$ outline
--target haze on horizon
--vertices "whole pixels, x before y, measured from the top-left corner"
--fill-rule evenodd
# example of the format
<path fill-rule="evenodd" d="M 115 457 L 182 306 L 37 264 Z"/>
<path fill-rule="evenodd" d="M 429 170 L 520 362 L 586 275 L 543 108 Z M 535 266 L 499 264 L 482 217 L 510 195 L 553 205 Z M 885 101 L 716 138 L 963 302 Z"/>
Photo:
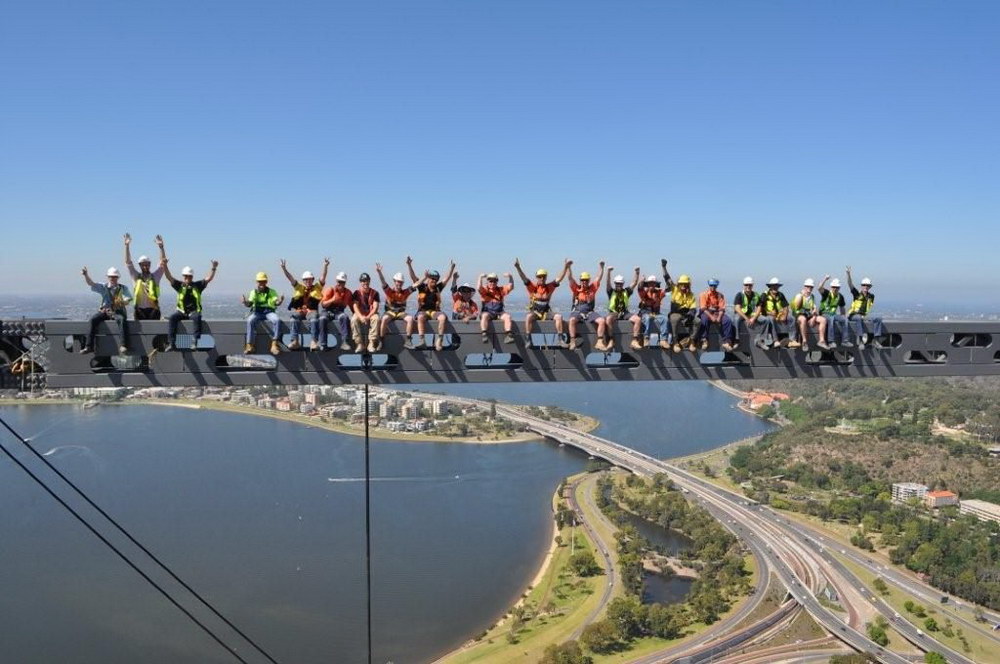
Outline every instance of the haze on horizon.
<path fill-rule="evenodd" d="M 443 268 L 454 257 L 464 281 L 485 270 L 508 271 L 516 255 L 530 271 L 541 264 L 555 271 L 567 255 L 588 271 L 603 257 L 620 270 L 657 271 L 660 256 L 669 257 L 673 272 L 719 277 L 730 295 L 746 273 L 762 281 L 776 274 L 793 290 L 804 276 L 843 275 L 844 264 L 875 279 L 881 301 L 940 302 L 974 298 L 995 310 L 1000 286 L 992 250 L 1000 239 L 1000 145 L 995 119 L 1000 116 L 1000 43 L 995 38 L 1000 6 L 992 2 L 946 3 L 633 3 L 469 4 L 394 2 L 375 5 L 307 2 L 293 7 L 262 3 L 7 3 L 0 27 L 0 83 L 7 94 L 0 110 L 0 222 L 5 230 L 0 275 L 7 293 L 44 269 L 47 293 L 83 291 L 78 269 L 86 263 L 95 274 L 122 262 L 121 233 L 133 233 L 135 255 L 155 253 L 152 235 L 163 233 L 175 268 L 190 263 L 198 273 L 220 259 L 217 293 L 243 291 L 259 268 L 281 281 L 277 260 L 284 256 L 293 270 L 318 269 L 325 254 L 353 277 L 379 259 L 392 274 L 410 252 L 418 269 Z"/>

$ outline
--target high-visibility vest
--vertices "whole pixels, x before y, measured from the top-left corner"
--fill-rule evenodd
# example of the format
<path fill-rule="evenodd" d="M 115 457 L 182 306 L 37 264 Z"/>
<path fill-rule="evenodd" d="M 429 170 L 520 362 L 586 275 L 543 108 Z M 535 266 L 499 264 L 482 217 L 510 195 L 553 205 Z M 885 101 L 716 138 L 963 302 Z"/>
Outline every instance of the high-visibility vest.
<path fill-rule="evenodd" d="M 673 287 L 671 294 L 671 300 L 674 310 L 681 309 L 693 309 L 695 306 L 695 296 L 693 291 L 688 290 L 686 293 L 681 291 L 679 287 Z"/>
<path fill-rule="evenodd" d="M 841 294 L 836 292 L 836 294 L 831 291 L 827 291 L 825 295 L 822 297 L 820 305 L 820 314 L 836 314 L 840 304 Z"/>
<path fill-rule="evenodd" d="M 812 294 L 805 296 L 800 293 L 793 298 L 792 306 L 791 307 L 793 314 L 797 315 L 810 313 L 815 307 L 815 302 L 814 297 Z"/>
<path fill-rule="evenodd" d="M 267 311 L 272 311 L 276 309 L 277 305 L 278 295 L 277 291 L 272 288 L 268 288 L 267 290 L 262 292 L 256 288 L 249 292 L 247 299 L 250 303 L 250 307 L 254 312 Z"/>
<path fill-rule="evenodd" d="M 609 297 L 609 302 L 608 307 L 610 312 L 617 313 L 624 313 L 628 311 L 630 295 L 625 289 L 613 289 Z"/>
<path fill-rule="evenodd" d="M 774 294 L 769 290 L 760 296 L 760 302 L 764 315 L 774 315 L 780 313 L 787 305 L 787 300 L 780 291 Z"/>
<path fill-rule="evenodd" d="M 759 295 L 752 291 L 748 295 L 745 291 L 741 291 L 742 299 L 742 305 L 737 305 L 741 307 L 742 311 L 745 316 L 749 317 L 756 308 L 758 303 Z"/>
<path fill-rule="evenodd" d="M 867 295 L 859 291 L 857 296 L 853 299 L 850 311 L 851 314 L 867 315 L 870 311 L 873 305 L 874 299 L 874 295 L 870 293 Z"/>
<path fill-rule="evenodd" d="M 201 290 L 196 288 L 192 285 L 182 284 L 181 288 L 177 292 L 177 309 L 183 313 L 189 313 L 184 309 L 184 304 L 187 293 L 191 293 L 194 299 L 195 305 L 195 311 L 200 312 L 202 311 Z"/>
<path fill-rule="evenodd" d="M 158 301 L 160 293 L 160 287 L 156 280 L 151 276 L 147 279 L 143 279 L 141 273 L 134 283 L 134 290 L 137 296 L 141 288 L 145 289 L 151 301 L 158 306 Z"/>

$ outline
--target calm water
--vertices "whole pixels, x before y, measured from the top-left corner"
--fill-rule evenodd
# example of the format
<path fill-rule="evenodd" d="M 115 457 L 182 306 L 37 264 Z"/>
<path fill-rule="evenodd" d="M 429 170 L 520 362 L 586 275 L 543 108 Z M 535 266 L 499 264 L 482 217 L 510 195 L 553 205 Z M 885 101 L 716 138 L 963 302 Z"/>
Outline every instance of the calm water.
<path fill-rule="evenodd" d="M 3 415 L 113 515 L 282 662 L 363 662 L 364 628 L 363 450 L 360 439 L 262 418 L 170 408 L 11 407 Z M 421 662 L 447 650 L 489 625 L 512 601 L 537 568 L 550 534 L 549 497 L 561 478 L 584 467 L 582 455 L 545 443 L 507 445 L 413 444 L 378 441 L 372 446 L 373 594 L 375 662 Z M 15 468 L 0 463 L 0 558 L 0 618 L 5 624 L 4 661 L 132 662 L 233 661 Z M 463 394 L 566 406 L 608 419 L 602 432 L 646 451 L 669 455 L 710 447 L 761 430 L 761 423 L 729 408 L 733 399 L 705 385 L 658 385 L 652 393 L 641 385 L 539 386 L 462 388 Z M 659 421 L 633 415 L 653 403 L 660 394 Z"/>

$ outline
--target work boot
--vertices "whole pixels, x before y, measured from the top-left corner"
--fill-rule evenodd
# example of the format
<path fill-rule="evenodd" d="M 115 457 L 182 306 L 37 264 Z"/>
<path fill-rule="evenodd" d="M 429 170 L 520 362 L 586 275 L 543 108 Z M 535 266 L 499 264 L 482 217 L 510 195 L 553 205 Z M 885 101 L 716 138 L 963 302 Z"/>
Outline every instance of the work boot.
<path fill-rule="evenodd" d="M 722 342 L 721 347 L 722 351 L 727 352 L 729 352 L 733 350 L 733 345 L 729 342 L 727 341 L 723 343 Z"/>
<path fill-rule="evenodd" d="M 373 340 L 369 342 L 367 349 L 369 353 L 373 353 L 377 352 L 379 348 L 379 344 L 377 340 Z"/>
<path fill-rule="evenodd" d="M 293 351 L 301 348 L 301 343 L 297 337 L 294 337 L 288 345 L 288 349 Z"/>
<path fill-rule="evenodd" d="M 348 352 L 352 350 L 352 348 L 349 342 L 345 340 L 338 346 L 341 351 Z"/>
<path fill-rule="evenodd" d="M 659 342 L 659 347 L 662 349 L 670 351 L 671 347 L 670 343 L 666 340 L 662 338 Z"/>
<path fill-rule="evenodd" d="M 244 353 L 246 354 L 250 354 L 254 352 L 254 345 L 250 343 L 246 343 L 244 347 Z"/>
<path fill-rule="evenodd" d="M 688 343 L 688 348 L 687 348 L 689 352 L 696 352 L 697 348 L 696 344 L 693 340 Z"/>
<path fill-rule="evenodd" d="M 638 350 L 642 349 L 643 345 L 638 337 L 633 337 L 630 344 L 630 348 L 634 350 Z"/>
<path fill-rule="evenodd" d="M 94 349 L 92 346 L 86 345 L 79 350 L 79 354 L 90 354 L 94 353 Z"/>
<path fill-rule="evenodd" d="M 434 347 L 435 351 L 442 351 L 444 346 L 443 335 L 437 334 L 439 335 L 435 335 Z"/>
<path fill-rule="evenodd" d="M 504 338 L 503 342 L 506 344 L 510 344 L 515 342 L 515 338 L 513 333 L 511 332 L 507 332 L 504 337 Z"/>
<path fill-rule="evenodd" d="M 706 351 L 709 349 L 709 340 L 705 339 L 701 341 L 701 350 Z"/>
<path fill-rule="evenodd" d="M 785 345 L 785 347 L 793 349 L 796 349 L 802 347 L 802 345 L 799 341 L 795 340 L 791 340 L 793 341 L 788 341 Z"/>
<path fill-rule="evenodd" d="M 580 343 L 579 337 L 570 337 L 568 345 L 569 350 L 575 350 L 579 347 Z"/>
<path fill-rule="evenodd" d="M 680 344 L 675 342 L 672 347 L 672 349 L 673 353 L 678 354 L 682 352 L 682 348 L 681 348 Z"/>
<path fill-rule="evenodd" d="M 270 346 L 270 354 L 276 355 L 280 354 L 281 350 L 279 344 L 277 340 L 272 340 Z"/>
<path fill-rule="evenodd" d="M 411 335 L 407 335 L 405 340 L 404 343 L 404 348 L 406 349 L 410 349 L 412 350 L 414 348 Z"/>
<path fill-rule="evenodd" d="M 481 340 L 483 344 L 485 344 L 489 343 L 489 334 L 486 332 L 482 332 L 481 335 Z"/>

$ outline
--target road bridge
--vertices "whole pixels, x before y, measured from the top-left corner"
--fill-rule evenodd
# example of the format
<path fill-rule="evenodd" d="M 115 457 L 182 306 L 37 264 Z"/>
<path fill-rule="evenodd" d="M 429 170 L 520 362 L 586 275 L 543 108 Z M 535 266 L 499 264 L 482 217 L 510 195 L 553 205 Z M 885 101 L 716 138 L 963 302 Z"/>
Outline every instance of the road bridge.
<path fill-rule="evenodd" d="M 593 329 L 587 326 L 578 350 L 560 348 L 552 322 L 542 322 L 531 338 L 521 334 L 520 322 L 515 322 L 515 342 L 506 345 L 494 331 L 483 341 L 477 323 L 449 322 L 444 351 L 407 349 L 400 323 L 392 323 L 382 351 L 372 354 L 340 351 L 285 351 L 276 356 L 267 353 L 268 333 L 262 324 L 258 330 L 253 354 L 244 354 L 245 323 L 241 321 L 210 321 L 204 323 L 204 334 L 196 349 L 191 349 L 191 322 L 181 322 L 178 347 L 188 349 L 166 352 L 167 321 L 129 321 L 128 352 L 119 354 L 114 323 L 101 323 L 94 354 L 78 354 L 90 325 L 84 321 L 52 320 L 8 320 L 0 322 L 0 381 L 10 388 L 25 383 L 33 372 L 35 382 L 54 388 L 74 387 L 229 386 L 321 384 L 382 384 L 597 381 L 954 376 L 959 375 L 1000 375 L 1000 322 L 890 322 L 886 337 L 865 349 L 849 348 L 804 352 L 798 349 L 763 350 L 753 345 L 753 338 L 741 325 L 737 351 L 668 352 L 656 346 L 640 350 L 629 350 L 630 324 L 618 323 L 615 334 L 617 352 L 595 351 Z M 335 349 L 341 340 L 330 334 L 327 342 Z M 710 348 L 719 349 L 719 339 L 712 332 Z M 24 355 L 32 361 L 14 365 Z M 285 347 L 292 337 L 283 335 Z"/>

